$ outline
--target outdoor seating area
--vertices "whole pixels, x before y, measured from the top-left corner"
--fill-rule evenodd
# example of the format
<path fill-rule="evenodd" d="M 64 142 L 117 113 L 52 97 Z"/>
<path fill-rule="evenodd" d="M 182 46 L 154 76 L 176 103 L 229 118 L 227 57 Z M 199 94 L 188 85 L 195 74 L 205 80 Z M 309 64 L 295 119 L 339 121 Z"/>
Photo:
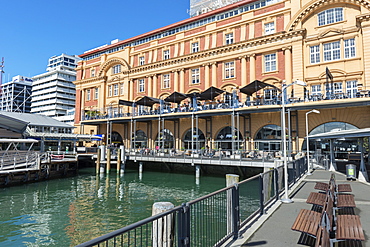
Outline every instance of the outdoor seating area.
<path fill-rule="evenodd" d="M 186 94 L 175 92 L 165 98 L 161 99 L 145 96 L 137 101 L 132 101 L 120 100 L 117 106 L 110 105 L 102 109 L 92 109 L 86 110 L 82 120 L 94 120 L 115 118 L 165 114 L 193 112 L 214 110 L 227 109 L 243 108 L 268 105 L 281 105 L 282 103 L 280 90 L 274 86 L 257 80 L 238 90 L 243 95 L 239 95 L 235 89 L 232 93 L 213 87 L 209 87 L 206 91 Z M 286 104 L 291 104 L 305 102 L 357 98 L 370 97 L 369 90 L 360 90 L 354 94 L 350 94 L 343 92 L 333 92 L 325 95 L 318 93 L 299 95 L 291 95 L 286 98 Z M 264 93 L 263 88 L 268 88 L 269 93 Z M 272 89 L 275 93 L 270 93 Z M 124 107 L 131 107 L 128 109 Z"/>
<path fill-rule="evenodd" d="M 340 246 L 362 246 L 362 241 L 365 241 L 365 237 L 362 228 L 359 216 L 355 214 L 355 210 L 356 206 L 353 194 L 343 193 L 352 191 L 350 184 L 341 184 L 337 185 L 335 179 L 335 175 L 332 174 L 328 184 L 320 182 L 317 182 L 314 188 L 320 191 L 318 192 L 311 192 L 305 203 L 313 204 L 311 210 L 305 209 L 301 209 L 291 229 L 295 231 L 301 232 L 301 236 L 298 241 L 298 244 L 310 246 L 332 246 L 336 243 Z"/>

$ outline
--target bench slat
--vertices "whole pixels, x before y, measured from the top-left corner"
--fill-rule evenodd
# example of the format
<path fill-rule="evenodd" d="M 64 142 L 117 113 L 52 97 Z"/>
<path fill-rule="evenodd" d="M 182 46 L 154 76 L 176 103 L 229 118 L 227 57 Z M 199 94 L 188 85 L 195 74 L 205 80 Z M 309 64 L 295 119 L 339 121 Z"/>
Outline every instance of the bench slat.
<path fill-rule="evenodd" d="M 319 223 L 321 218 L 321 214 L 317 212 L 305 209 L 301 209 L 291 229 L 296 231 L 303 232 L 307 233 L 311 235 L 316 236 L 318 227 L 319 227 Z"/>
<path fill-rule="evenodd" d="M 341 240 L 359 240 L 364 241 L 365 239 L 364 235 L 359 216 L 357 215 L 338 215 L 337 218 L 337 230 L 336 239 Z"/>
<path fill-rule="evenodd" d="M 350 194 L 339 194 L 337 197 L 337 205 L 335 205 L 339 208 L 344 207 L 356 207 L 355 200 L 354 201 L 354 196 Z"/>

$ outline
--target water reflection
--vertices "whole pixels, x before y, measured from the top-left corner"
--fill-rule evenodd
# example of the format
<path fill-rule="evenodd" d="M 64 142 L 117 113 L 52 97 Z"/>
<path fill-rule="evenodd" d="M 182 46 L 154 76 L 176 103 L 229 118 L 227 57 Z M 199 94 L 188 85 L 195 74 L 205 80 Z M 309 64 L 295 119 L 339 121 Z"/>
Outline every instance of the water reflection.
<path fill-rule="evenodd" d="M 108 175 L 95 176 L 95 169 L 82 170 L 78 177 L 41 182 L 27 185 L 1 189 L 0 206 L 3 210 L 0 211 L 0 246 L 73 246 L 117 229 L 150 216 L 152 204 L 159 201 L 168 201 L 176 205 L 196 198 L 224 187 L 225 181 L 224 177 L 202 177 L 194 183 L 194 174 L 178 174 L 151 172 L 146 171 L 144 175 L 140 180 L 138 171 L 128 171 L 124 174 L 118 176 L 114 173 Z"/>

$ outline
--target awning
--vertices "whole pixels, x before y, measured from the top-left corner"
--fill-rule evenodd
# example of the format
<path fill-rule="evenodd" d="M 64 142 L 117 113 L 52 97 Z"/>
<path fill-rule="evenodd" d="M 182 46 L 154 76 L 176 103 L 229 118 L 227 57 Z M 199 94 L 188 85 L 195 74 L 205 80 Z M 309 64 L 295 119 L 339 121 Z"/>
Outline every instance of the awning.
<path fill-rule="evenodd" d="M 336 139 L 345 138 L 343 139 L 355 138 L 370 137 L 370 128 L 366 128 L 362 129 L 357 129 L 345 130 L 333 131 L 307 136 L 311 139 Z"/>
<path fill-rule="evenodd" d="M 174 92 L 166 98 L 163 100 L 167 102 L 179 103 L 183 100 L 189 97 L 185 94 L 177 92 Z"/>
<path fill-rule="evenodd" d="M 135 102 L 137 105 L 152 106 L 155 104 L 160 104 L 160 99 L 155 98 L 147 96 L 142 97 L 140 100 L 139 100 Z"/>
<path fill-rule="evenodd" d="M 219 95 L 223 93 L 225 93 L 225 91 L 215 87 L 211 86 L 211 87 L 204 91 L 198 95 L 198 99 L 203 100 L 212 100 Z"/>
<path fill-rule="evenodd" d="M 276 88 L 277 90 L 282 91 L 276 87 L 276 86 L 265 83 L 258 80 L 254 80 L 254 81 L 240 89 L 240 93 L 241 92 L 250 96 L 254 93 L 264 88 L 269 86 L 270 87 Z"/>

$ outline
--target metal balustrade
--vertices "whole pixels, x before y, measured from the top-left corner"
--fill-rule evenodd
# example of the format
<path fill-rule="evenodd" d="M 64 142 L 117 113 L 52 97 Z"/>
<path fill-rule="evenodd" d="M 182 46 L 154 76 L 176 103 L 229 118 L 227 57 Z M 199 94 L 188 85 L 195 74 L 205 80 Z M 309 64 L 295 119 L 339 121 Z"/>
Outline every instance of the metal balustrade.
<path fill-rule="evenodd" d="M 232 186 L 227 187 L 214 192 L 176 207 L 168 211 L 158 214 L 97 238 L 81 244 L 77 247 L 98 246 L 177 246 L 181 247 L 190 246 L 220 246 L 228 241 L 238 238 L 240 233 L 241 229 L 254 221 L 254 218 L 264 214 L 266 206 L 276 202 L 280 197 L 283 190 L 283 183 L 284 175 L 282 166 L 247 179 Z M 297 179 L 307 172 L 305 157 L 289 163 L 294 168 L 289 170 L 289 178 L 290 184 L 296 183 Z"/>

